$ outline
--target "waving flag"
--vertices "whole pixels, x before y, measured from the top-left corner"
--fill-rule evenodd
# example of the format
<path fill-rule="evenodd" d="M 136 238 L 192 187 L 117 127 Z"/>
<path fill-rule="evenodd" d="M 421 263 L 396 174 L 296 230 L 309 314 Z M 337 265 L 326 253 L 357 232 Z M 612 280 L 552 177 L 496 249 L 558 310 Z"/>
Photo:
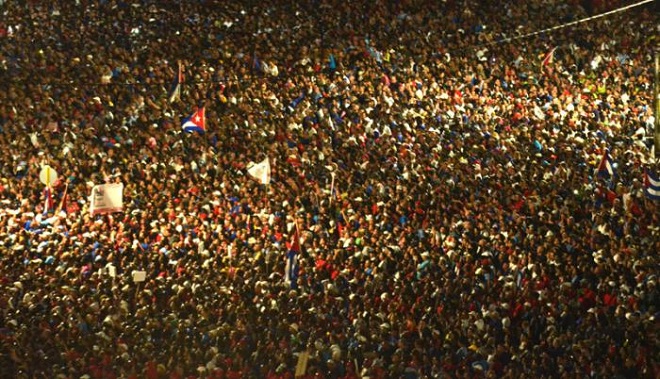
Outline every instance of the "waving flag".
<path fill-rule="evenodd" d="M 67 205 L 68 187 L 68 183 L 66 183 L 65 190 L 62 196 L 58 209 L 57 213 L 63 212 L 62 211 L 66 213 L 67 211 Z"/>
<path fill-rule="evenodd" d="M 181 88 L 181 84 L 182 84 L 184 79 L 183 74 L 182 65 L 180 61 L 178 64 L 178 72 L 175 76 L 171 90 L 170 89 L 169 102 L 171 103 L 179 99 L 180 99 Z"/>
<path fill-rule="evenodd" d="M 253 56 L 252 63 L 252 67 L 254 71 L 260 72 L 262 71 L 262 67 L 260 59 L 258 58 L 256 53 L 254 53 Z"/>
<path fill-rule="evenodd" d="M 293 289 L 297 288 L 297 284 L 298 270 L 299 267 L 298 262 L 298 256 L 301 250 L 300 245 L 300 241 L 298 232 L 298 228 L 296 227 L 291 243 L 290 243 L 286 258 L 285 275 L 285 282 L 290 285 Z"/>
<path fill-rule="evenodd" d="M 331 71 L 335 71 L 337 67 L 336 59 L 335 58 L 333 54 L 330 54 L 329 59 L 328 66 Z"/>
<path fill-rule="evenodd" d="M 554 55 L 554 54 L 557 49 L 557 47 L 555 47 L 547 53 L 542 61 L 542 66 L 544 66 L 544 67 L 552 63 L 553 63 Z"/>
<path fill-rule="evenodd" d="M 597 175 L 602 178 L 608 179 L 613 178 L 615 174 L 611 159 L 607 150 L 605 150 L 602 158 L 597 170 Z"/>
<path fill-rule="evenodd" d="M 644 190 L 645 194 L 649 199 L 656 200 L 660 200 L 660 178 L 656 175 L 653 174 L 648 170 L 645 171 L 644 186 Z"/>
<path fill-rule="evenodd" d="M 263 184 L 269 184 L 271 177 L 271 170 L 269 161 L 268 157 L 261 162 L 256 164 L 252 162 L 248 165 L 247 172 L 253 177 L 258 180 Z"/>
<path fill-rule="evenodd" d="M 370 39 L 366 38 L 364 39 L 367 52 L 372 58 L 376 60 L 378 64 L 382 63 L 382 53 L 374 48 L 371 44 L 371 43 Z"/>
<path fill-rule="evenodd" d="M 185 119 L 182 125 L 183 130 L 187 132 L 191 132 L 195 131 L 199 133 L 204 133 L 206 129 L 205 122 L 205 111 L 203 106 L 196 111 L 189 117 Z"/>

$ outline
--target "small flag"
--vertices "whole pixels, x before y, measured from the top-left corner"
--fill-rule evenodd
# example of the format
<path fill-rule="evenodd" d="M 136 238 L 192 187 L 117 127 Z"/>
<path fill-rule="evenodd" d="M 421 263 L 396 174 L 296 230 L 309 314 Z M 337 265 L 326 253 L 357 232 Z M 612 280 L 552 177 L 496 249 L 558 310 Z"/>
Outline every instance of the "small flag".
<path fill-rule="evenodd" d="M 555 50 L 556 52 L 557 47 L 555 47 L 547 53 L 542 61 L 542 66 L 544 66 L 544 67 L 552 63 L 553 63 L 554 56 Z"/>
<path fill-rule="evenodd" d="M 328 66 L 331 71 L 335 71 L 337 67 L 336 59 L 335 58 L 333 54 L 330 54 L 329 59 Z"/>
<path fill-rule="evenodd" d="M 170 103 L 174 102 L 180 98 L 181 89 L 181 85 L 184 80 L 183 75 L 183 71 L 181 61 L 178 64 L 178 71 L 175 77 L 170 91 L 169 100 Z"/>
<path fill-rule="evenodd" d="M 374 48 L 371 44 L 369 39 L 365 37 L 365 44 L 367 53 L 379 63 L 379 64 L 382 63 L 382 53 Z"/>
<path fill-rule="evenodd" d="M 331 174 L 330 197 L 330 201 L 329 202 L 331 206 L 332 204 L 332 199 L 337 196 L 335 189 L 335 174 L 333 171 Z"/>
<path fill-rule="evenodd" d="M 612 163 L 608 150 L 605 150 L 602 158 L 597 170 L 597 175 L 602 178 L 609 179 L 614 177 L 615 173 L 613 168 Z"/>
<path fill-rule="evenodd" d="M 204 133 L 206 129 L 205 124 L 205 111 L 203 106 L 196 111 L 189 117 L 185 119 L 182 125 L 183 130 L 187 132 L 191 132 L 195 131 L 199 133 Z"/>
<path fill-rule="evenodd" d="M 57 213 L 59 213 L 63 211 L 66 213 L 67 211 L 67 206 L 68 186 L 68 182 L 65 187 L 65 191 L 64 192 L 61 200 L 59 205 Z"/>
<path fill-rule="evenodd" d="M 253 177 L 258 180 L 263 184 L 269 184 L 271 179 L 271 170 L 269 160 L 269 158 L 265 158 L 262 162 L 255 164 L 252 162 L 248 165 L 247 172 Z"/>
<path fill-rule="evenodd" d="M 262 72 L 262 65 L 260 60 L 255 52 L 253 55 L 252 62 L 252 67 L 254 71 L 258 72 Z"/>
<path fill-rule="evenodd" d="M 644 186 L 644 190 L 645 194 L 649 199 L 656 200 L 660 200 L 660 178 L 656 175 L 652 174 L 648 169 L 645 171 Z"/>
<path fill-rule="evenodd" d="M 297 226 L 288 249 L 285 270 L 285 282 L 295 289 L 297 287 L 298 269 L 299 268 L 298 261 L 298 256 L 301 250 L 300 245 L 300 241 Z"/>
<path fill-rule="evenodd" d="M 44 191 L 44 205 L 43 214 L 45 214 L 49 213 L 49 211 L 53 209 L 53 202 L 52 198 L 51 189 L 50 187 L 46 187 Z"/>

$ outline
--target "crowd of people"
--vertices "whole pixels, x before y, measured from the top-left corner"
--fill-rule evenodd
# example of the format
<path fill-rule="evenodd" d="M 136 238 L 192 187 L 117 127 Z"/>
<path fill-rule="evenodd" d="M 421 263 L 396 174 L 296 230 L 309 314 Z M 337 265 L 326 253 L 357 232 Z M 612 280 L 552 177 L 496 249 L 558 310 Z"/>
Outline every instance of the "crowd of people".
<path fill-rule="evenodd" d="M 653 134 L 653 56 L 658 34 L 657 5 L 650 4 L 527 38 L 516 38 L 633 2 L 512 0 L 485 2 L 455 0 L 173 1 L 74 0 L 70 1 L 3 1 L 0 8 L 0 203 L 0 378 L 531 378 L 659 378 L 657 320 L 660 213 L 657 202 L 644 196 L 644 170 L 658 171 L 647 137 Z M 124 184 L 124 211 L 91 216 L 89 209 L 92 185 L 115 182 Z M 200 106 L 206 109 L 206 133 L 183 133 L 180 122 Z M 55 206 L 45 210 L 40 170 L 47 164 L 59 175 L 51 190 Z M 267 158 L 271 165 L 271 181 L 264 185 L 247 173 L 247 164 Z M 171 102 L 171 85 L 180 63 L 183 75 L 180 95 Z M 614 172 L 601 177 L 597 169 L 604 156 L 611 158 Z M 145 282 L 134 281 L 134 271 L 145 271 Z"/>

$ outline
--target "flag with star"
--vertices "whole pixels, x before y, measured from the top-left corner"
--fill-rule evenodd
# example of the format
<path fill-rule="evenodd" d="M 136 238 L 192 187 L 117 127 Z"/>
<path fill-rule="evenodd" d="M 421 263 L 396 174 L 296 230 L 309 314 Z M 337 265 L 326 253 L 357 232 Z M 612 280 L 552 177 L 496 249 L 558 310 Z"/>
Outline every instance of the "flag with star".
<path fill-rule="evenodd" d="M 185 119 L 182 124 L 182 127 L 185 132 L 197 132 L 201 134 L 205 132 L 206 128 L 205 123 L 205 111 L 204 107 L 200 107 L 189 117 Z"/>

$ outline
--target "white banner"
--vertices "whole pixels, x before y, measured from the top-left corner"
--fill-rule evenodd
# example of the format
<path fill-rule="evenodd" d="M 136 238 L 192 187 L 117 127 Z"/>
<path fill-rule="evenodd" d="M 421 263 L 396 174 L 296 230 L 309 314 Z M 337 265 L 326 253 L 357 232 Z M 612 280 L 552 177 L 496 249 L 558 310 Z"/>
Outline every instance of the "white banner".
<path fill-rule="evenodd" d="M 146 271 L 132 271 L 132 276 L 133 280 L 135 283 L 144 282 L 146 279 Z"/>
<path fill-rule="evenodd" d="M 271 176 L 271 170 L 269 161 L 268 157 L 261 162 L 256 164 L 252 162 L 249 163 L 247 167 L 247 172 L 253 177 L 258 180 L 263 184 L 269 184 Z"/>
<path fill-rule="evenodd" d="M 119 183 L 119 184 L 112 183 L 112 184 L 95 185 L 92 189 L 90 200 L 90 211 L 91 215 L 118 212 L 123 212 L 123 184 Z"/>
<path fill-rule="evenodd" d="M 53 168 L 48 165 L 44 165 L 41 169 L 40 174 L 40 181 L 45 185 L 50 187 L 54 184 L 58 177 L 57 173 Z"/>

